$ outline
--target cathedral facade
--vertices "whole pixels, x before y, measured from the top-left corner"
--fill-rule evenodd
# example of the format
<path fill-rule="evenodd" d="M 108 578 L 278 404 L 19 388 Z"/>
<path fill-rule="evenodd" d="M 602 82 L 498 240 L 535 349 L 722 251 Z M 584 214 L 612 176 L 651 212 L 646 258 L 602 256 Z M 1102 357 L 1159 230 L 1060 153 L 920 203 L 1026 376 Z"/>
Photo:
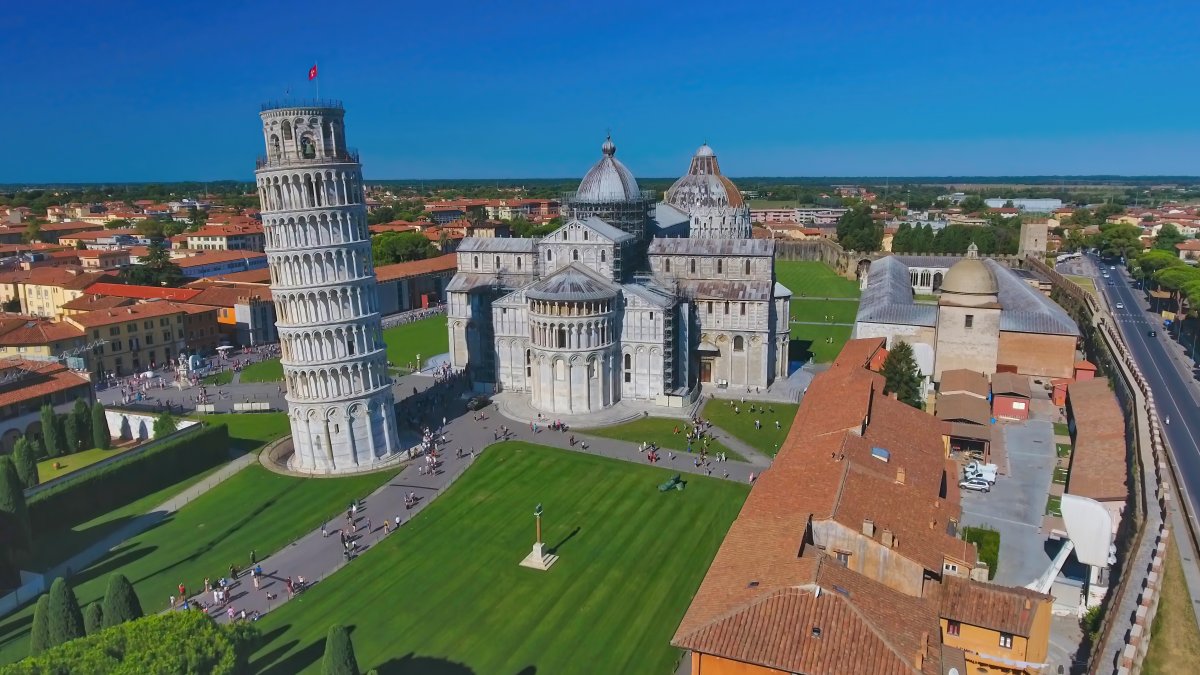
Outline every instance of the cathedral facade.
<path fill-rule="evenodd" d="M 750 238 L 749 212 L 734 184 L 721 175 L 714 152 L 705 144 L 694 156 L 689 173 L 674 184 L 662 203 L 640 188 L 632 174 L 618 159 L 611 138 L 602 145 L 602 157 L 582 179 L 578 190 L 564 197 L 564 224 L 544 238 L 466 238 L 458 248 L 458 272 L 447 289 L 451 365 L 469 370 L 474 381 L 502 391 L 529 394 L 533 408 L 549 414 L 581 414 L 602 410 L 624 400 L 664 402 L 668 396 L 685 397 L 699 385 L 736 388 L 762 388 L 787 375 L 790 291 L 774 280 L 774 240 Z"/>

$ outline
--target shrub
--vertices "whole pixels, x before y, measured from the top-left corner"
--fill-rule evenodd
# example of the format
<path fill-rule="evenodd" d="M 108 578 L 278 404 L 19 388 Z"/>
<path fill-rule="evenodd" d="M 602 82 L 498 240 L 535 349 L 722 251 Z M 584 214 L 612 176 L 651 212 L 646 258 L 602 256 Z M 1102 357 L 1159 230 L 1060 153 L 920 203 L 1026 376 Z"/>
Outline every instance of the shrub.
<path fill-rule="evenodd" d="M 162 488 L 226 461 L 229 457 L 229 442 L 227 428 L 222 424 L 199 428 L 194 432 L 163 442 L 144 452 L 55 484 L 32 496 L 29 502 L 32 530 L 40 535 L 93 518 L 95 514 L 105 512 L 150 494 Z"/>
<path fill-rule="evenodd" d="M 61 421 L 50 404 L 46 403 L 42 406 L 40 415 L 44 448 L 49 457 L 57 457 L 64 454 L 65 440 L 62 435 Z"/>
<path fill-rule="evenodd" d="M 345 626 L 336 624 L 329 628 L 322 663 L 322 671 L 324 675 L 360 675 L 349 633 Z"/>
<path fill-rule="evenodd" d="M 84 636 L 85 628 L 82 613 L 77 599 L 72 589 L 62 577 L 55 579 L 51 586 L 49 594 L 48 619 L 49 645 L 57 646 Z"/>
<path fill-rule="evenodd" d="M 1000 541 L 1000 535 L 998 531 L 983 527 L 963 527 L 963 540 L 976 544 L 979 559 L 988 564 L 989 568 L 989 580 L 994 578 L 997 570 Z"/>
<path fill-rule="evenodd" d="M 27 438 L 23 437 L 17 440 L 13 452 L 13 459 L 14 465 L 23 487 L 27 489 L 38 485 L 39 479 L 35 444 Z"/>
<path fill-rule="evenodd" d="M 98 401 L 92 406 L 91 413 L 91 423 L 93 438 L 92 445 L 97 448 L 107 450 L 111 448 L 111 438 L 103 404 Z"/>
<path fill-rule="evenodd" d="M 103 615 L 100 601 L 89 603 L 84 610 L 84 621 L 85 631 L 88 636 L 96 633 L 103 629 Z"/>
<path fill-rule="evenodd" d="M 84 450 L 90 447 L 95 447 L 91 413 L 87 404 L 83 399 L 76 399 L 71 415 L 74 419 L 80 444 L 80 450 Z"/>
<path fill-rule="evenodd" d="M 170 412 L 164 411 L 155 418 L 153 429 L 154 429 L 154 438 L 161 438 L 169 435 L 175 432 L 178 428 L 178 421 Z"/>
<path fill-rule="evenodd" d="M 4 668 L 5 675 L 28 675 L 52 673 L 69 673 L 73 675 L 141 675 L 145 673 L 202 673 L 216 675 L 239 675 L 249 672 L 248 659 L 258 634 L 254 627 L 244 622 L 222 627 L 200 611 L 177 611 L 149 616 L 80 638 Z"/>
<path fill-rule="evenodd" d="M 139 599 L 127 577 L 119 572 L 110 576 L 103 600 L 103 624 L 105 628 L 141 618 L 143 614 Z"/>
<path fill-rule="evenodd" d="M 64 449 L 64 454 L 72 454 L 80 451 L 80 440 L 78 432 L 78 427 L 73 413 L 62 416 L 58 418 L 62 428 Z"/>
<path fill-rule="evenodd" d="M 35 656 L 50 648 L 48 616 L 49 610 L 49 598 L 48 594 L 42 594 L 38 599 L 34 609 L 31 630 L 30 655 Z"/>
<path fill-rule="evenodd" d="M 10 458 L 6 456 L 0 456 L 0 541 L 5 543 L 0 549 L 0 585 L 9 586 L 19 585 L 19 569 L 30 551 L 29 518 L 24 492 L 24 487 Z"/>

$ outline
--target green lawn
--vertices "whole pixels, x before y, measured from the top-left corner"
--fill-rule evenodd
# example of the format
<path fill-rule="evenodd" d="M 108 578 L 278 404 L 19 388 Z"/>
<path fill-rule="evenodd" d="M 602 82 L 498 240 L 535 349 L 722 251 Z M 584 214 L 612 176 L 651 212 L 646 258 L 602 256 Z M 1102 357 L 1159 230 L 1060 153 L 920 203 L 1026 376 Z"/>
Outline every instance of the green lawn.
<path fill-rule="evenodd" d="M 627 441 L 634 445 L 639 445 L 644 442 L 653 443 L 664 449 L 673 450 L 679 453 L 685 453 L 687 449 L 686 433 L 691 424 L 686 420 L 668 418 L 645 417 L 633 421 L 609 427 L 580 429 L 580 433 Z M 744 457 L 715 440 L 710 440 L 708 444 L 709 453 L 726 452 L 730 460 L 744 461 Z M 693 443 L 692 452 L 699 453 L 702 447 L 701 443 Z M 675 429 L 680 430 L 677 435 Z"/>
<path fill-rule="evenodd" d="M 1061 503 L 1062 499 L 1061 496 L 1054 496 L 1052 495 L 1047 497 L 1047 502 L 1045 512 L 1047 515 L 1056 516 L 1061 516 Z"/>
<path fill-rule="evenodd" d="M 853 330 L 853 326 L 827 326 L 798 324 L 791 326 L 791 343 L 789 355 L 789 361 L 806 361 L 810 355 L 816 363 L 824 363 L 831 362 L 849 339 Z"/>
<path fill-rule="evenodd" d="M 858 308 L 858 302 L 843 300 L 817 300 L 793 299 L 790 304 L 790 318 L 795 321 L 814 322 L 854 323 Z"/>
<path fill-rule="evenodd" d="M 980 560 L 988 564 L 989 568 L 989 579 L 994 578 L 998 567 L 998 559 L 1000 544 L 1000 535 L 998 531 L 984 527 L 964 527 L 962 531 L 964 540 L 976 544 Z"/>
<path fill-rule="evenodd" d="M 745 443 L 772 457 L 776 455 L 794 420 L 798 407 L 794 404 L 766 403 L 749 402 L 742 404 L 736 401 L 718 400 L 714 399 L 705 404 L 701 416 Z M 767 408 L 768 412 L 748 412 L 751 405 L 758 411 L 763 407 Z M 753 424 L 756 419 L 761 421 L 763 427 L 757 430 Z M 738 414 L 734 412 L 734 404 L 741 410 Z M 776 421 L 780 423 L 780 428 L 776 429 Z"/>
<path fill-rule="evenodd" d="M 1096 296 L 1097 292 L 1094 280 L 1090 277 L 1074 275 L 1063 275 L 1068 279 L 1074 282 L 1084 290 Z"/>
<path fill-rule="evenodd" d="M 819 297 L 857 298 L 861 295 L 857 282 L 842 277 L 824 263 L 804 261 L 776 261 L 776 274 L 777 280 L 792 291 L 794 300 L 805 297 Z"/>
<path fill-rule="evenodd" d="M 279 358 L 272 358 L 255 363 L 245 367 L 241 372 L 239 381 L 245 383 L 274 382 L 279 382 L 283 380 L 283 369 Z"/>
<path fill-rule="evenodd" d="M 449 352 L 447 321 L 445 316 L 441 315 L 387 329 L 382 332 L 387 348 L 387 356 L 393 367 L 411 369 L 415 364 L 416 356 L 420 355 L 423 362 L 430 357 Z"/>
<path fill-rule="evenodd" d="M 135 445 L 131 444 L 121 447 L 105 450 L 95 448 L 72 454 L 44 460 L 38 463 L 39 482 L 46 482 L 50 480 L 86 467 L 108 458 L 116 456 L 133 449 Z M 57 461 L 59 468 L 53 467 Z"/>
<path fill-rule="evenodd" d="M 395 534 L 365 552 L 359 560 L 257 622 L 266 639 L 250 665 L 263 674 L 318 673 L 328 627 L 337 622 L 353 627 L 352 637 L 359 667 L 390 674 L 431 675 L 566 673 L 673 673 L 680 652 L 668 643 L 747 492 L 749 486 L 688 475 L 686 490 L 659 493 L 656 486 L 671 477 L 668 470 L 514 442 L 491 447 L 460 481 Z M 517 564 L 529 551 L 533 536 L 532 508 L 539 503 L 544 506 L 543 541 L 561 557 L 549 571 L 528 570 Z"/>
<path fill-rule="evenodd" d="M 1052 482 L 1065 485 L 1069 474 L 1068 470 L 1064 467 L 1055 467 L 1052 478 Z"/>
<path fill-rule="evenodd" d="M 233 370 L 225 370 L 202 378 L 204 383 L 218 386 L 232 383 Z"/>
<path fill-rule="evenodd" d="M 201 586 L 205 575 L 215 579 L 226 573 L 231 562 L 247 566 L 250 550 L 255 550 L 262 559 L 341 511 L 352 499 L 368 495 L 395 474 L 391 471 L 344 478 L 300 478 L 278 475 L 254 463 L 170 516 L 160 524 L 126 542 L 71 580 L 81 605 L 102 597 L 110 573 L 121 571 L 134 583 L 144 610 L 151 613 L 164 609 L 177 584 L 182 581 L 190 588 Z M 0 663 L 8 663 L 28 654 L 28 630 L 33 608 L 31 604 L 19 612 L 0 620 Z"/>
<path fill-rule="evenodd" d="M 1191 672 L 1200 658 L 1200 634 L 1177 548 L 1170 545 L 1162 583 L 1161 601 L 1152 625 L 1150 646 L 1144 662 L 1143 675 L 1166 675 Z"/>
<path fill-rule="evenodd" d="M 914 294 L 914 301 L 919 302 L 925 302 L 936 303 L 940 297 L 938 295 L 930 294 Z"/>
<path fill-rule="evenodd" d="M 243 452 L 255 451 L 271 441 L 288 434 L 290 430 L 287 414 L 282 412 L 264 412 L 260 413 L 230 413 L 197 415 L 195 419 L 214 424 L 224 423 L 228 427 L 230 438 L 235 448 Z"/>
<path fill-rule="evenodd" d="M 1053 423 L 1053 430 L 1055 435 L 1060 436 L 1069 437 L 1069 428 L 1067 424 L 1063 423 Z"/>
<path fill-rule="evenodd" d="M 1071 445 L 1069 444 L 1058 443 L 1056 446 L 1056 450 L 1057 456 L 1061 458 L 1069 456 L 1071 453 Z"/>

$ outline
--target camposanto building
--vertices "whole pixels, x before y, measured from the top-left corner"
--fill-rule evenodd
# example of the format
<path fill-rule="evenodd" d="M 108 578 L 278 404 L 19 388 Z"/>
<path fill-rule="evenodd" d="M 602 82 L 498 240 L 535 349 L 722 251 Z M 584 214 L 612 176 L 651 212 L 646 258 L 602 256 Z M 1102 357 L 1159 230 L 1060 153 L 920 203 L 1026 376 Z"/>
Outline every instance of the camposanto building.
<path fill-rule="evenodd" d="M 261 116 L 267 153 L 258 160 L 256 173 L 285 379 L 294 452 L 288 467 L 308 473 L 341 473 L 369 470 L 394 457 L 398 441 L 366 215 L 361 170 L 357 152 L 346 147 L 341 103 L 322 100 L 308 105 L 264 106 Z"/>
<path fill-rule="evenodd" d="M 671 397 L 685 398 L 700 385 L 736 388 L 762 388 L 787 375 L 790 291 L 774 281 L 774 241 L 750 239 L 749 215 L 735 186 L 719 172 L 714 152 L 705 144 L 694 156 L 690 173 L 673 186 L 665 203 L 656 203 L 652 193 L 640 189 L 632 173 L 616 157 L 616 146 L 607 138 L 599 161 L 587 172 L 576 191 L 563 196 L 565 224 L 542 239 L 466 238 L 458 250 L 458 272 L 446 290 L 452 366 L 468 369 L 474 381 L 499 391 L 527 393 L 535 410 L 558 415 L 593 413 L 625 400 L 670 404 Z"/>

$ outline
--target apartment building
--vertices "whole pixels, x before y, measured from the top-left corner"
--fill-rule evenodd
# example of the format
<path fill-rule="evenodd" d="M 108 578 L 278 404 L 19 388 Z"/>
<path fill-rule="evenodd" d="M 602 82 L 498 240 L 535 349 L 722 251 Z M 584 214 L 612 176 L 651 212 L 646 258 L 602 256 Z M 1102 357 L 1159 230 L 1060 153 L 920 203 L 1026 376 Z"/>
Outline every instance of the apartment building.
<path fill-rule="evenodd" d="M 211 353 L 218 344 L 217 308 L 167 301 L 150 301 L 138 304 L 77 314 L 67 317 L 65 321 L 83 331 L 88 341 L 105 340 L 104 344 L 95 346 L 89 358 L 89 368 L 98 378 L 131 375 L 176 359 L 182 353 Z"/>

